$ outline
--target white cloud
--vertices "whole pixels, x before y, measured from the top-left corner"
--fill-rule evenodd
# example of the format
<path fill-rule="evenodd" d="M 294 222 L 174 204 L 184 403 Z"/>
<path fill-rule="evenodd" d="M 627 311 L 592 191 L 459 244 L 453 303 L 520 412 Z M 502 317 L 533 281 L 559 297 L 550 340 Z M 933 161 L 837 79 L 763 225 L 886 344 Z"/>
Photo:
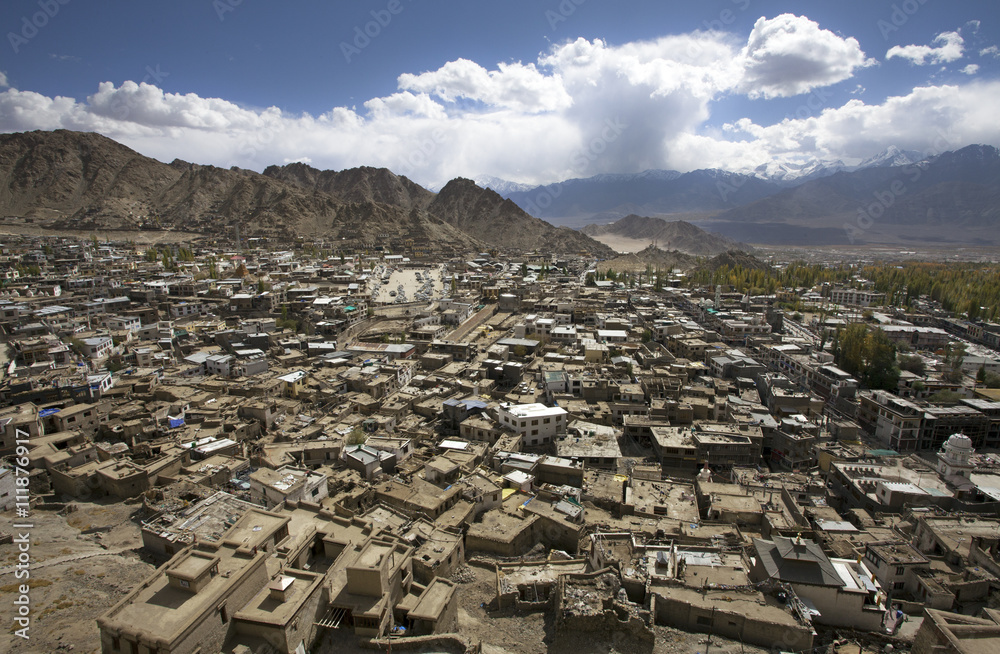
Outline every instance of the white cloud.
<path fill-rule="evenodd" d="M 448 63 L 437 70 L 416 75 L 403 73 L 398 80 L 399 88 L 437 96 L 448 102 L 453 102 L 460 98 L 475 100 L 491 106 L 504 107 L 526 112 L 550 111 L 567 107 L 571 102 L 558 77 L 547 76 L 538 71 L 534 64 L 523 65 L 519 62 L 508 64 L 500 63 L 496 71 L 488 71 L 478 64 L 466 59 L 459 59 Z"/>
<path fill-rule="evenodd" d="M 969 64 L 960 70 L 960 72 L 967 75 L 974 75 L 978 72 L 979 68 L 979 64 Z"/>
<path fill-rule="evenodd" d="M 5 73 L 6 72 L 0 71 L 0 88 L 6 88 L 9 86 L 7 77 Z"/>
<path fill-rule="evenodd" d="M 771 160 L 792 160 L 806 152 L 810 158 L 840 159 L 853 164 L 891 145 L 927 153 L 935 153 L 959 148 L 970 143 L 1000 143 L 1000 128 L 991 116 L 993 103 L 1000 92 L 1000 81 L 962 85 L 917 87 L 906 95 L 890 97 L 879 105 L 868 105 L 858 99 L 852 99 L 842 106 L 823 110 L 819 115 L 799 120 L 785 120 L 769 126 L 757 125 L 746 119 L 726 126 L 732 134 L 742 133 L 751 138 L 739 142 L 737 150 L 744 161 L 764 163 Z"/>
<path fill-rule="evenodd" d="M 361 165 L 384 166 L 426 184 L 485 173 L 520 182 L 542 183 L 606 172 L 629 172 L 652 168 L 746 168 L 774 161 L 792 162 L 814 157 L 852 159 L 867 157 L 889 145 L 931 151 L 941 130 L 954 135 L 955 147 L 971 142 L 1000 142 L 999 129 L 989 109 L 1000 94 L 1000 83 L 921 88 L 877 105 L 866 105 L 855 95 L 865 90 L 856 85 L 848 103 L 800 118 L 762 126 L 745 117 L 721 129 L 707 127 L 715 101 L 733 95 L 768 98 L 798 94 L 848 79 L 857 68 L 871 64 L 855 40 L 827 32 L 807 18 L 786 15 L 758 20 L 746 41 L 714 30 L 617 45 L 582 38 L 553 47 L 532 63 L 497 64 L 493 70 L 460 58 L 431 71 L 399 75 L 397 92 L 361 103 L 359 108 L 335 107 L 320 115 L 292 114 L 275 107 L 255 111 L 223 99 L 165 92 L 153 84 L 101 83 L 94 94 L 81 101 L 14 89 L 0 90 L 0 131 L 62 128 L 100 132 L 161 161 L 182 160 L 260 170 L 276 162 L 307 161 L 319 168 L 341 169 Z"/>
<path fill-rule="evenodd" d="M 995 58 L 1000 58 L 1000 48 L 994 45 L 980 50 L 980 56 L 992 56 Z"/>
<path fill-rule="evenodd" d="M 772 19 L 760 18 L 756 22 L 741 56 L 745 69 L 739 88 L 750 96 L 768 98 L 789 96 L 805 93 L 817 87 L 830 85 L 849 78 L 856 68 L 872 65 L 874 61 L 866 58 L 855 38 L 843 38 L 827 30 L 822 30 L 817 23 L 807 18 L 784 13 Z"/>
<path fill-rule="evenodd" d="M 931 43 L 940 44 L 936 47 L 921 45 L 894 46 L 887 51 L 886 60 L 896 57 L 909 60 L 913 64 L 918 65 L 948 63 L 958 60 L 962 57 L 964 48 L 964 40 L 959 33 L 954 31 L 938 34 Z"/>

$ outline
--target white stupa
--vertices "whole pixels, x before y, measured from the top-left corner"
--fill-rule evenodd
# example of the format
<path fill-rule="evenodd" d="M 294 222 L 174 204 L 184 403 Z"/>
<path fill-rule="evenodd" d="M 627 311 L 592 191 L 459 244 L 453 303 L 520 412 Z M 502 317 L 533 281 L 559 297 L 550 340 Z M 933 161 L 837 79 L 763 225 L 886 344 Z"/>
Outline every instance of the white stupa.
<path fill-rule="evenodd" d="M 970 477 L 973 467 L 970 462 L 972 455 L 976 452 L 973 448 L 971 439 L 963 434 L 958 433 L 950 436 L 938 454 L 937 470 L 944 477 L 961 476 L 967 479 Z"/>

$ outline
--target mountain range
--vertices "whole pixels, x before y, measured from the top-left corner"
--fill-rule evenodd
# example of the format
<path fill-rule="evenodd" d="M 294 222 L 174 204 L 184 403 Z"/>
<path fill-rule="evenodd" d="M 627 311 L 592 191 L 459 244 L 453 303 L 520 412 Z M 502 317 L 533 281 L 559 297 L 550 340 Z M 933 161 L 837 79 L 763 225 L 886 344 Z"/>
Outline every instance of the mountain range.
<path fill-rule="evenodd" d="M 584 226 L 580 231 L 608 245 L 618 251 L 638 250 L 650 244 L 665 250 L 676 250 L 690 255 L 713 256 L 735 249 L 752 251 L 751 247 L 718 234 L 708 233 L 692 224 L 682 220 L 665 220 L 661 218 L 647 217 L 631 214 L 609 224 Z"/>
<path fill-rule="evenodd" d="M 176 160 L 167 165 L 98 134 L 55 130 L 0 135 L 0 219 L 8 231 L 74 231 L 153 230 L 226 238 L 238 231 L 244 236 L 320 239 L 366 247 L 432 247 L 453 253 L 498 248 L 612 256 L 615 239 L 632 239 L 631 250 L 651 242 L 705 256 L 748 243 L 786 245 L 1000 245 L 1000 152 L 991 145 L 972 145 L 930 157 L 892 147 L 852 168 L 837 162 L 814 162 L 738 172 L 711 169 L 688 172 L 653 170 L 635 174 L 609 174 L 529 188 L 492 178 L 452 179 L 435 193 L 385 168 L 362 167 L 339 171 L 320 170 L 299 162 L 266 168 L 262 173 L 236 168 L 227 169 Z"/>
<path fill-rule="evenodd" d="M 676 171 L 647 171 L 631 175 L 602 175 L 504 193 L 528 212 L 557 224 L 579 228 L 591 224 L 603 225 L 632 214 L 682 220 L 738 241 L 763 244 L 808 245 L 939 243 L 991 245 L 1000 243 L 1000 234 L 996 233 L 1000 194 L 1000 152 L 990 145 L 972 145 L 928 158 L 893 146 L 851 168 L 839 162 L 813 162 L 799 166 L 773 165 L 751 171 L 734 172 L 711 169 L 680 173 Z"/>
<path fill-rule="evenodd" d="M 454 179 L 436 194 L 389 170 L 364 167 L 341 171 L 321 171 L 301 163 L 269 167 L 262 173 L 236 168 L 226 169 L 176 160 L 168 164 L 151 159 L 99 134 L 57 130 L 0 135 L 0 218 L 9 226 L 26 225 L 51 231 L 165 230 L 226 238 L 238 230 L 245 237 L 262 236 L 284 241 L 299 237 L 371 246 L 411 243 L 456 252 L 500 248 L 571 253 L 584 251 L 603 258 L 613 254 L 613 250 L 578 231 L 554 226 L 529 215 L 511 201 L 466 179 Z"/>

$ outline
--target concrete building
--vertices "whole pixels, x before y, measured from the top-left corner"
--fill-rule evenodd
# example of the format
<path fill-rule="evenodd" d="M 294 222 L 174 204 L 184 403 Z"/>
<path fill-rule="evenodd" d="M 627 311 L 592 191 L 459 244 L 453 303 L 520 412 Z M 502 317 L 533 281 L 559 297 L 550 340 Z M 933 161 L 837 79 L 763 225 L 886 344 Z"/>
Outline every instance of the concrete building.
<path fill-rule="evenodd" d="M 275 470 L 261 468 L 250 474 L 250 490 L 251 500 L 268 508 L 272 508 L 289 500 L 317 502 L 328 496 L 327 476 L 307 469 L 286 466 Z"/>
<path fill-rule="evenodd" d="M 798 538 L 792 539 L 774 535 L 772 540 L 754 539 L 757 558 L 750 568 L 750 580 L 763 584 L 782 584 L 790 588 L 805 605 L 815 622 L 832 626 L 850 627 L 870 631 L 882 629 L 886 615 L 885 599 L 880 586 L 872 580 L 871 572 L 861 563 L 846 559 L 830 559 L 815 542 Z"/>
<path fill-rule="evenodd" d="M 560 407 L 549 407 L 539 403 L 518 405 L 501 405 L 498 410 L 499 423 L 503 427 L 511 430 L 522 436 L 522 442 L 528 446 L 540 446 L 551 442 L 560 435 L 566 433 L 567 425 L 567 411 Z"/>

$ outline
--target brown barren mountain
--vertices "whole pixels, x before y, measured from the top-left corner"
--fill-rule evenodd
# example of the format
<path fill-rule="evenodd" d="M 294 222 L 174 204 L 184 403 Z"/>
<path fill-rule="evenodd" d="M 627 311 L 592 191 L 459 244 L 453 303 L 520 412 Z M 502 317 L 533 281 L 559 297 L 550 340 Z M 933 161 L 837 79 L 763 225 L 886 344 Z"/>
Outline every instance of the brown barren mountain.
<path fill-rule="evenodd" d="M 680 251 L 688 254 L 713 256 L 733 249 L 752 251 L 750 247 L 724 236 L 708 232 L 686 221 L 654 217 L 648 217 L 631 214 L 609 224 L 592 224 L 579 229 L 585 234 L 603 242 L 602 237 L 617 236 L 653 244 L 663 249 Z"/>
<path fill-rule="evenodd" d="M 365 167 L 341 171 L 321 171 L 303 164 L 269 167 L 264 174 L 236 168 L 226 169 L 176 160 L 170 164 L 159 162 L 98 134 L 61 130 L 0 135 L 0 215 L 9 226 L 31 222 L 33 229 L 98 231 L 119 230 L 161 230 L 189 232 L 212 237 L 229 237 L 238 226 L 243 236 L 324 238 L 356 243 L 393 245 L 408 242 L 457 251 L 480 250 L 492 247 L 610 255 L 612 250 L 586 236 L 531 217 L 509 201 L 466 180 L 454 180 L 438 196 L 390 170 Z"/>

